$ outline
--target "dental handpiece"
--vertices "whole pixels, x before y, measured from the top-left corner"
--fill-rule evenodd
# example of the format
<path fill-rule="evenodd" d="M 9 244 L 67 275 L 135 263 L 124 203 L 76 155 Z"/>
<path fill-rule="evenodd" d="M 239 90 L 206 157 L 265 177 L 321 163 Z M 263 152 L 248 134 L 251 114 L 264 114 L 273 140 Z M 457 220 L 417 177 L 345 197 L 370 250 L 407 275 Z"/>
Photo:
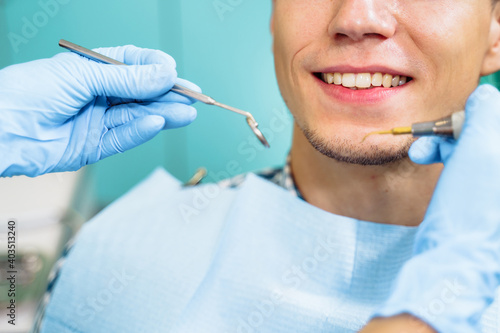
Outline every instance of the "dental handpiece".
<path fill-rule="evenodd" d="M 416 123 L 408 127 L 397 127 L 387 131 L 383 131 L 373 132 L 366 135 L 363 141 L 369 136 L 377 134 L 407 135 L 409 134 L 415 137 L 426 136 L 443 136 L 458 139 L 461 133 L 465 119 L 465 111 L 460 111 L 454 113 L 450 116 L 433 121 Z"/>
<path fill-rule="evenodd" d="M 266 148 L 270 148 L 270 146 L 263 134 L 258 128 L 258 124 L 252 114 L 248 112 L 239 109 L 220 103 L 208 96 L 185 87 L 177 84 L 175 84 L 171 89 L 171 91 L 175 92 L 187 97 L 192 98 L 206 104 L 217 106 L 242 115 L 246 117 L 247 123 L 253 132 L 259 140 Z M 123 63 L 78 45 L 62 39 L 59 42 L 59 46 L 67 49 L 88 59 L 101 63 L 115 65 L 127 65 Z"/>

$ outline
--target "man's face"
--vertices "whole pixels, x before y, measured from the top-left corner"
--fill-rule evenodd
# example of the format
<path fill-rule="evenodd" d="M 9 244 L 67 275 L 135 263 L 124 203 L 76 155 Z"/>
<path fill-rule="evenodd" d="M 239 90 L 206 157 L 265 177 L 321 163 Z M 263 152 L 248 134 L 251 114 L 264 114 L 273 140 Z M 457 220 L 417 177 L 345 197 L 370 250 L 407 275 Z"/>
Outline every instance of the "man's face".
<path fill-rule="evenodd" d="M 368 132 L 409 125 L 415 122 L 433 120 L 463 109 L 468 97 L 476 87 L 483 70 L 482 64 L 489 47 L 489 35 L 492 18 L 491 0 L 275 0 L 271 27 L 274 38 L 273 47 L 277 77 L 281 92 L 298 126 L 315 148 L 324 154 L 342 161 L 360 164 L 383 164 L 405 157 L 413 139 L 409 137 L 374 136 L 361 143 L 362 139 Z"/>

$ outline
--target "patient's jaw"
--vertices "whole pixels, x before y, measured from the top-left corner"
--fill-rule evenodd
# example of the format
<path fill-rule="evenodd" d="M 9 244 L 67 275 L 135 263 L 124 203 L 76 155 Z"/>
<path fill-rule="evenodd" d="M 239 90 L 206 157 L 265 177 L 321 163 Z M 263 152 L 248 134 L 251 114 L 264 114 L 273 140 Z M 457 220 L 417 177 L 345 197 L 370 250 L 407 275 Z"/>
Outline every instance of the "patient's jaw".
<path fill-rule="evenodd" d="M 361 144 L 362 137 L 368 132 L 438 118 L 463 109 L 468 96 L 476 88 L 480 76 L 491 73 L 500 62 L 495 60 L 498 55 L 495 48 L 498 40 L 498 10 L 492 11 L 491 0 L 390 0 L 386 1 L 366 0 L 275 0 L 271 27 L 274 39 L 273 47 L 277 77 L 281 92 L 302 133 L 297 133 L 325 155 L 346 162 L 361 164 L 382 164 L 403 158 L 413 139 L 405 137 L 375 136 Z"/>

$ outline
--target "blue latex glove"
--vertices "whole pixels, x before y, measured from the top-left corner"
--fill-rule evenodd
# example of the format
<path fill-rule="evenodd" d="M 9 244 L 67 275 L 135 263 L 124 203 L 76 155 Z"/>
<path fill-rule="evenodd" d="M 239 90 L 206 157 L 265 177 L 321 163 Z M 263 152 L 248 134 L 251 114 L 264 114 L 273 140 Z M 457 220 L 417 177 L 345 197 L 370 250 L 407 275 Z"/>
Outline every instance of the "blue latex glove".
<path fill-rule="evenodd" d="M 112 155 L 135 147 L 151 139 L 163 129 L 180 127 L 190 123 L 196 118 L 196 110 L 191 106 L 192 100 L 169 91 L 175 82 L 200 92 L 198 87 L 189 82 L 177 78 L 174 59 L 163 52 L 128 46 L 98 49 L 96 51 L 117 60 L 133 66 L 119 66 L 99 64 L 72 53 L 62 53 L 52 58 L 11 66 L 0 71 L 0 176 L 27 175 L 32 177 L 50 172 L 73 171 Z"/>
<path fill-rule="evenodd" d="M 415 162 L 425 164 L 443 162 L 445 166 L 424 219 L 417 234 L 413 258 L 404 266 L 397 280 L 393 294 L 375 316 L 391 316 L 402 313 L 410 313 L 428 323 L 440 332 L 480 332 L 477 323 L 480 315 L 493 300 L 495 289 L 500 285 L 500 93 L 492 86 L 486 85 L 478 88 L 469 98 L 466 108 L 466 121 L 459 141 L 436 138 L 422 138 L 415 142 L 410 151 L 410 158 Z"/>

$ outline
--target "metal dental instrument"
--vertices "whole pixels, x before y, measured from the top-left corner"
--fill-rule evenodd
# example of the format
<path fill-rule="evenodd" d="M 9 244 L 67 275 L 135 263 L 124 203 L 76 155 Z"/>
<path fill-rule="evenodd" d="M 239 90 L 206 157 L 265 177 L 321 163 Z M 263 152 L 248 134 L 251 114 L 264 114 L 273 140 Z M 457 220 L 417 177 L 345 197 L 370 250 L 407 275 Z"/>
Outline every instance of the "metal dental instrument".
<path fill-rule="evenodd" d="M 381 134 L 404 135 L 410 134 L 415 137 L 424 136 L 440 136 L 451 137 L 455 139 L 459 139 L 465 119 L 465 111 L 458 111 L 447 117 L 433 121 L 417 123 L 414 124 L 410 127 L 399 127 L 386 131 L 373 132 L 366 135 L 362 141 L 363 143 L 370 135 Z"/>
<path fill-rule="evenodd" d="M 198 169 L 197 170 L 196 172 L 190 180 L 183 185 L 184 187 L 188 187 L 195 186 L 201 183 L 202 180 L 207 176 L 208 172 L 207 172 L 206 168 L 202 167 Z"/>
<path fill-rule="evenodd" d="M 263 134 L 258 128 L 258 124 L 252 114 L 248 112 L 217 102 L 212 98 L 208 96 L 177 84 L 175 84 L 171 90 L 187 97 L 192 98 L 206 104 L 217 106 L 242 115 L 246 117 L 247 122 L 253 132 L 259 140 L 265 147 L 269 148 L 270 146 Z M 100 63 L 116 65 L 126 65 L 126 64 L 75 44 L 65 40 L 61 39 L 58 45 L 82 56 Z"/>

